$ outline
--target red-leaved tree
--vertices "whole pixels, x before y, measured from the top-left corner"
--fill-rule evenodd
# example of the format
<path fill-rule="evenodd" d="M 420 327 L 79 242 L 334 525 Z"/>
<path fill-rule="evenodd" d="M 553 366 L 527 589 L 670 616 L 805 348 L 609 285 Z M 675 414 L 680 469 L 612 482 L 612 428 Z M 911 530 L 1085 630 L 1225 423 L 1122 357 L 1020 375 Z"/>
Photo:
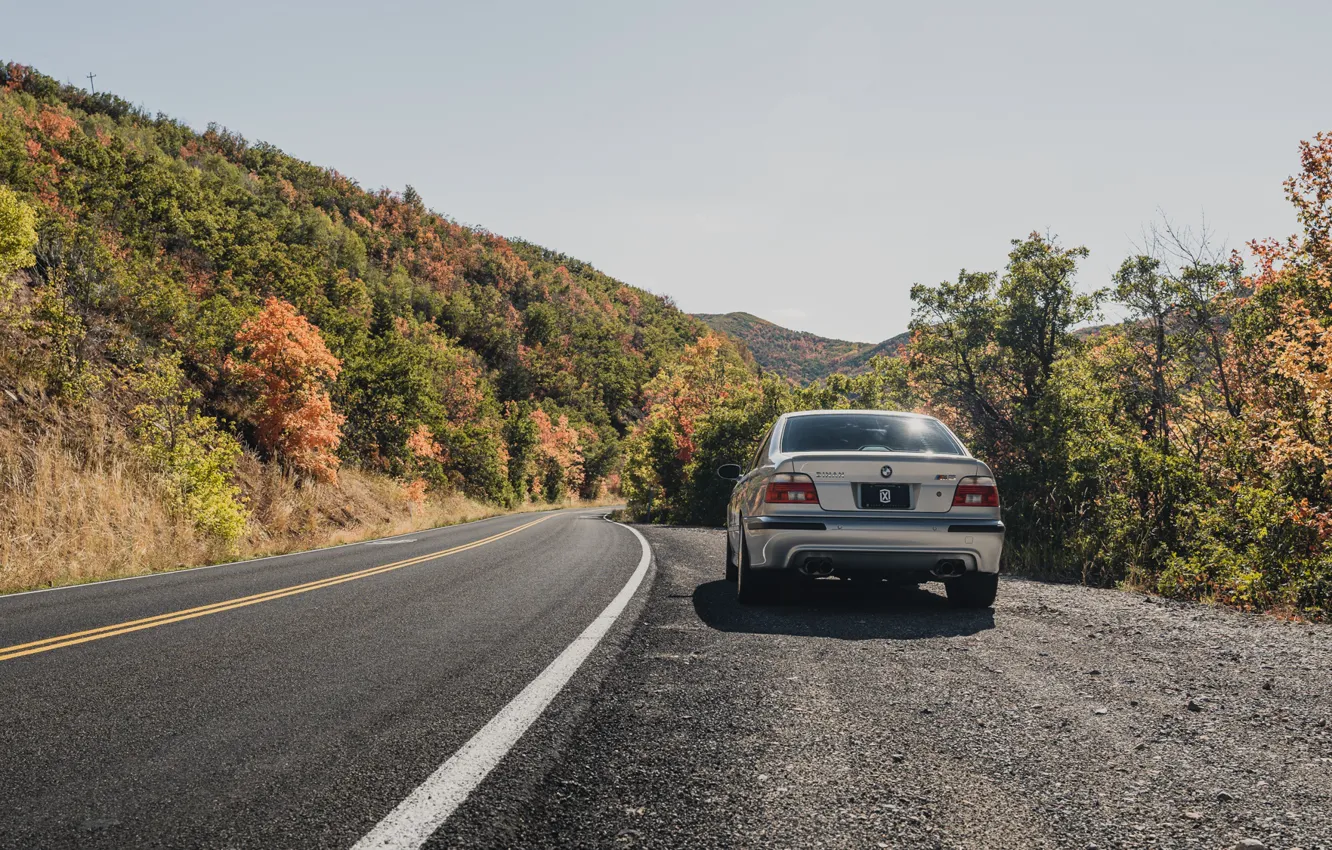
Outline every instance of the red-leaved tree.
<path fill-rule="evenodd" d="M 296 471 L 326 482 L 335 481 L 339 460 L 335 453 L 341 441 L 340 429 L 346 417 L 333 411 L 327 387 L 340 374 L 341 362 L 328 350 L 318 330 L 287 301 L 269 296 L 262 311 L 245 323 L 236 337 L 240 356 L 228 360 L 229 368 L 257 392 L 256 437 L 261 447 L 278 457 Z"/>

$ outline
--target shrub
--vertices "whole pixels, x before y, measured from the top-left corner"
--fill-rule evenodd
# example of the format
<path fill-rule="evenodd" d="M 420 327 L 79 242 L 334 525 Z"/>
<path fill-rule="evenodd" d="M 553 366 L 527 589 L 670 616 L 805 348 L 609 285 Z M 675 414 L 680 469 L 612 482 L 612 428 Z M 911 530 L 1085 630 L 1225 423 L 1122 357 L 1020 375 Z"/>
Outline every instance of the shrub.
<path fill-rule="evenodd" d="M 240 489 L 230 482 L 242 450 L 239 441 L 221 429 L 215 419 L 197 414 L 194 409 L 201 395 L 185 381 L 179 355 L 171 354 L 157 358 L 128 379 L 129 388 L 144 400 L 132 409 L 139 449 L 162 472 L 174 504 L 199 530 L 229 543 L 238 539 L 245 530 L 248 514 L 240 499 Z"/>

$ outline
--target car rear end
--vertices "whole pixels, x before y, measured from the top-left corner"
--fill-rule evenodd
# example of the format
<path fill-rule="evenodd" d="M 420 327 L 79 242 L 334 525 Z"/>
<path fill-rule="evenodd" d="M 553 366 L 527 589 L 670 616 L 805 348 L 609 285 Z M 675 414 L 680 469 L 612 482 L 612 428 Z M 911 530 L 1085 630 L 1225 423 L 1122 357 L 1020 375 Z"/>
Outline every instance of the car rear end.
<path fill-rule="evenodd" d="M 742 521 L 749 565 L 756 574 L 772 570 L 814 576 L 872 577 L 909 582 L 933 580 L 990 583 L 991 578 L 971 579 L 967 576 L 996 576 L 1005 539 L 997 488 L 989 466 L 971 456 L 949 429 L 931 417 L 882 411 L 821 411 L 784 416 L 774 429 L 771 468 L 753 494 L 751 508 Z"/>

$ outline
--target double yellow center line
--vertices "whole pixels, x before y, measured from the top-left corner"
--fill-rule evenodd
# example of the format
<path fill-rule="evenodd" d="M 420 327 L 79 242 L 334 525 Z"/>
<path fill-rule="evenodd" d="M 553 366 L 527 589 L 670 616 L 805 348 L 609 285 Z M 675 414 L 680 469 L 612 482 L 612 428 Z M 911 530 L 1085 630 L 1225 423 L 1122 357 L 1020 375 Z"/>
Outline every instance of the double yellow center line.
<path fill-rule="evenodd" d="M 467 551 L 518 533 L 550 518 L 546 516 L 509 530 L 480 540 L 428 554 L 392 563 L 302 584 L 196 607 L 30 642 L 0 648 L 0 662 L 143 630 L 271 601 L 377 575 Z"/>

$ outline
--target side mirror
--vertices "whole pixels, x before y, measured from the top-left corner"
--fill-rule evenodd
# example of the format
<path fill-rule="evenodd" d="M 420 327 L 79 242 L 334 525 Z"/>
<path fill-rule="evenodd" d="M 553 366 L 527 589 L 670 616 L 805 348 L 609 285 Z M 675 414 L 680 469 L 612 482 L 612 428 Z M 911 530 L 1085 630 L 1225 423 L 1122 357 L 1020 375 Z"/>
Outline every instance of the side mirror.
<path fill-rule="evenodd" d="M 733 481 L 739 479 L 743 473 L 740 464 L 723 464 L 717 470 L 717 474 L 720 478 Z"/>

